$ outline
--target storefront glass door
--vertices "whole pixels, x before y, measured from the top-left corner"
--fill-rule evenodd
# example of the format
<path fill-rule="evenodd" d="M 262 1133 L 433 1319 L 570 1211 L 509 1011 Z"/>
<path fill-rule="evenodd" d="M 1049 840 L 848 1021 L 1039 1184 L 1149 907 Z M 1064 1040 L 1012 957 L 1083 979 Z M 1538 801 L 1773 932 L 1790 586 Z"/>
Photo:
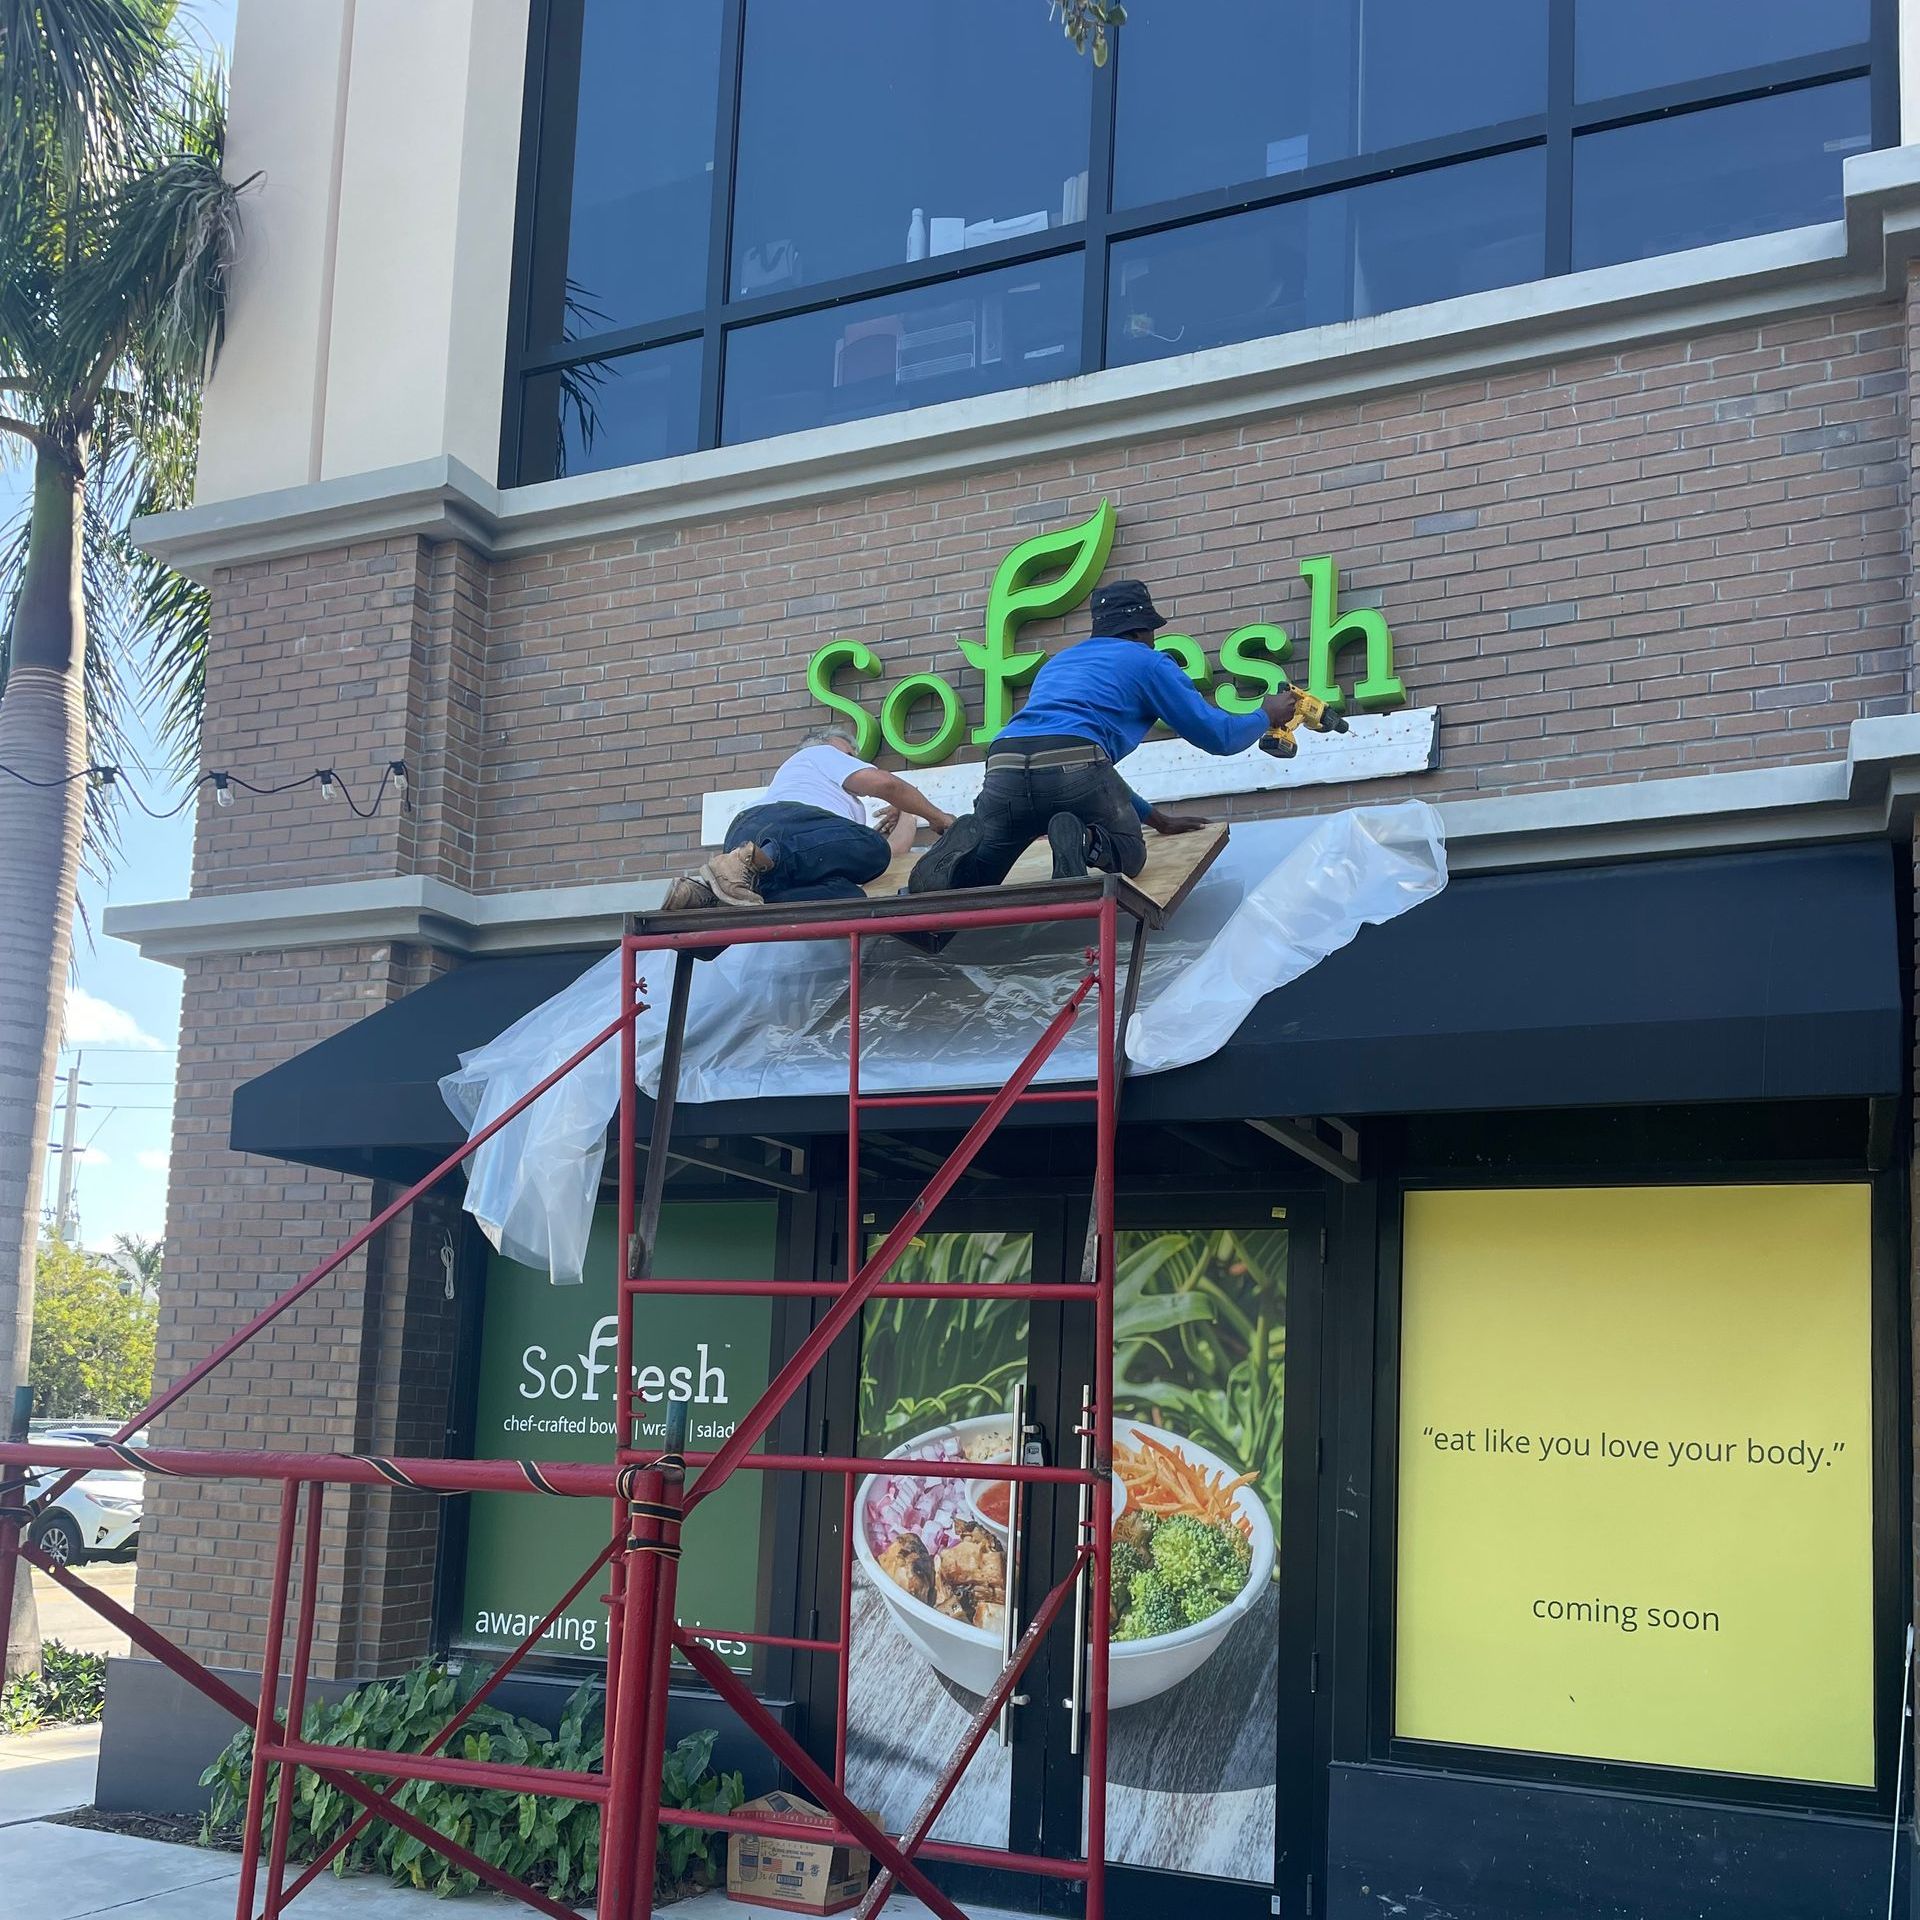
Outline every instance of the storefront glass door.
<path fill-rule="evenodd" d="M 1272 1207 L 1201 1210 L 1122 1228 L 1116 1250 L 1114 1463 L 1125 1501 L 1116 1529 L 1110 1692 L 1108 1858 L 1115 1866 L 1114 1911 L 1164 1911 L 1167 1875 L 1204 1876 L 1210 1913 L 1268 1913 L 1277 1886 L 1282 1820 L 1278 1789 L 1282 1742 L 1310 1739 L 1310 1717 L 1291 1700 L 1310 1654 L 1293 1639 L 1286 1592 L 1310 1577 L 1311 1497 L 1300 1515 L 1297 1542 L 1282 1527 L 1290 1450 L 1316 1443 L 1313 1408 L 1292 1405 L 1291 1382 L 1307 1401 L 1304 1363 L 1290 1368 L 1296 1292 L 1315 1291 L 1299 1274 L 1303 1250 L 1319 1251 L 1317 1231 L 1301 1235 L 1301 1207 Z M 1070 1344 L 1068 1356 L 1091 1374 L 1091 1354 Z"/>
<path fill-rule="evenodd" d="M 1280 1206 L 1262 1198 L 1130 1216 L 1117 1244 L 1114 1459 L 1124 1491 L 1111 1618 L 1108 1846 L 1112 1913 L 1162 1913 L 1184 1884 L 1220 1915 L 1271 1913 L 1308 1810 L 1278 1790 L 1312 1740 L 1308 1682 L 1316 1415 L 1309 1366 L 1320 1247 L 1312 1200 Z M 999 1669 L 1006 1644 L 1072 1563 L 1077 1503 L 1070 1491 L 1028 1490 L 1017 1529 L 1000 1490 L 932 1481 L 904 1471 L 857 1487 L 847 1786 L 895 1832 L 908 1825 Z M 1047 1462 L 1075 1462 L 1083 1395 L 1091 1389 L 1093 1312 L 1077 1303 L 894 1301 L 872 1303 L 863 1315 L 856 1379 L 858 1448 L 863 1454 L 1007 1456 L 1016 1428 Z M 934 1832 L 936 1838 L 1069 1857 L 1083 1848 L 1085 1710 L 1072 1683 L 1078 1648 L 1068 1614 L 1023 1683 L 1024 1700 L 983 1746 Z M 898 1279 L 982 1281 L 1077 1278 L 1082 1245 L 1063 1204 L 950 1213 L 908 1251 Z M 1077 1908 L 1078 1890 L 1058 1882 L 998 1876 L 962 1890 L 1039 1910 Z"/>
<path fill-rule="evenodd" d="M 1027 1301 L 955 1300 L 888 1300 L 868 1304 L 860 1326 L 857 1425 L 859 1453 L 900 1458 L 899 1473 L 869 1476 L 855 1487 L 855 1552 L 846 1780 L 852 1796 L 894 1832 L 906 1830 L 1003 1665 L 1010 1631 L 1009 1576 L 1020 1578 L 1009 1484 L 914 1476 L 912 1458 L 1007 1460 L 1024 1417 L 1031 1380 L 1031 1316 Z M 998 1284 L 1033 1279 L 1037 1233 L 1016 1225 L 976 1231 L 932 1231 L 914 1240 L 892 1277 L 903 1282 Z M 989 1847 L 1008 1846 L 1015 1759 L 1009 1730 L 989 1736 L 933 1830 L 935 1838 Z"/>

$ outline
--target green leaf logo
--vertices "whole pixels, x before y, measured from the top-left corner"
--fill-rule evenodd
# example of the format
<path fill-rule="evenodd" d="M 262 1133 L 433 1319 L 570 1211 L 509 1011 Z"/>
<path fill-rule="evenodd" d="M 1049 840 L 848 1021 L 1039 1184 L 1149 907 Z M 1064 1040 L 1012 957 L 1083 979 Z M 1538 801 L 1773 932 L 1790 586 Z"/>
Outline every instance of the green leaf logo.
<path fill-rule="evenodd" d="M 1115 533 L 1115 516 L 1109 500 L 1102 499 L 1092 515 L 1080 525 L 1034 537 L 1010 551 L 997 570 L 990 591 L 983 642 L 960 641 L 965 658 L 984 675 L 986 690 L 983 722 L 971 732 L 974 744 L 986 744 L 998 735 L 1011 717 L 1011 693 L 1031 680 L 1045 657 L 1044 651 L 1017 652 L 1014 642 L 1019 627 L 1031 620 L 1068 613 L 1090 595 L 1109 556 Z"/>

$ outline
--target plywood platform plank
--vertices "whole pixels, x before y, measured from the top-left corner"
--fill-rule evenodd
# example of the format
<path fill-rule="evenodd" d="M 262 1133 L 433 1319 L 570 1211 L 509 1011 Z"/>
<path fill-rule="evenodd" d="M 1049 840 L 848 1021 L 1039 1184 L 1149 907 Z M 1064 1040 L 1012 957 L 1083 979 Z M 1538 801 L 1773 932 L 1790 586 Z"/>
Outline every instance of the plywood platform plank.
<path fill-rule="evenodd" d="M 1153 926 L 1162 925 L 1222 851 L 1230 834 L 1225 823 L 1213 823 L 1192 833 L 1164 836 L 1149 832 L 1146 837 L 1147 859 L 1141 874 L 1121 883 L 1131 909 Z M 1044 839 L 1029 847 L 1019 858 L 1001 886 L 1013 888 L 1052 880 L 1051 856 Z M 923 849 L 911 849 L 896 857 L 884 873 L 865 888 L 869 898 L 880 899 L 900 894 Z M 989 890 L 964 888 L 943 897 L 957 899 Z"/>

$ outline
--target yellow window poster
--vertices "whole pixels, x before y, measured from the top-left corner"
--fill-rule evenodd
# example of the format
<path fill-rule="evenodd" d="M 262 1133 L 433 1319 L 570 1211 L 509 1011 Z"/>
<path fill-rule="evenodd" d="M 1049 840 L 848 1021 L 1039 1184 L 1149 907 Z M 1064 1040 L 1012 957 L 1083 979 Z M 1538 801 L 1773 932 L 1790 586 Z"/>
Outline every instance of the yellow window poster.
<path fill-rule="evenodd" d="M 1404 1738 L 1861 1786 L 1873 1783 L 1870 1198 L 1865 1184 L 1412 1192 L 1404 1205 L 1395 1729 Z"/>

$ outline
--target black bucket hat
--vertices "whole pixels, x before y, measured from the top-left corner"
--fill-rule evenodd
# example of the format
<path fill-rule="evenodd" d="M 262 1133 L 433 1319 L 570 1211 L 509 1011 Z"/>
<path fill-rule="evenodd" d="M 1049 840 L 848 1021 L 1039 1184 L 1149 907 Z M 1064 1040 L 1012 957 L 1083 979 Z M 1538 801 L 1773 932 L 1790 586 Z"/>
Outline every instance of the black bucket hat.
<path fill-rule="evenodd" d="M 1132 632 L 1156 630 L 1169 624 L 1169 619 L 1156 608 L 1145 584 L 1138 579 L 1122 579 L 1099 586 L 1091 596 L 1090 609 L 1093 633 L 1097 635 L 1118 635 Z"/>

